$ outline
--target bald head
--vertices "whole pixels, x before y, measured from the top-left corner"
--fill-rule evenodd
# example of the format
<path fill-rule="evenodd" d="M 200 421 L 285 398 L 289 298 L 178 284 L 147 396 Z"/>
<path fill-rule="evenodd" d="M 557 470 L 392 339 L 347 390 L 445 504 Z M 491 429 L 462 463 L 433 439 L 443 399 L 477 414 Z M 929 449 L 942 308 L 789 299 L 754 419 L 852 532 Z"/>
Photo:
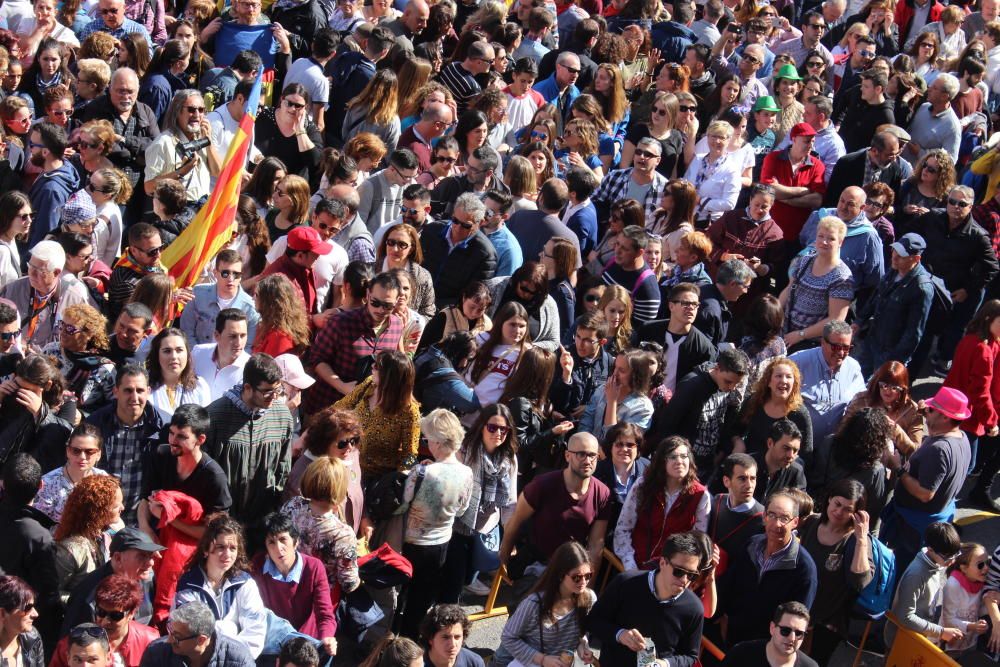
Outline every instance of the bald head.
<path fill-rule="evenodd" d="M 432 139 L 441 136 L 453 122 L 454 117 L 452 108 L 446 104 L 442 103 L 430 103 L 423 111 L 421 115 L 420 122 L 418 123 L 420 135 L 428 139 Z"/>
<path fill-rule="evenodd" d="M 862 212 L 866 199 L 866 194 L 862 188 L 855 186 L 849 186 L 843 190 L 838 201 L 837 210 L 837 216 L 846 223 L 852 221 Z"/>
<path fill-rule="evenodd" d="M 351 216 L 355 216 L 360 205 L 360 198 L 355 188 L 346 184 L 338 184 L 331 187 L 327 192 L 328 198 L 340 200 L 349 210 Z"/>
<path fill-rule="evenodd" d="M 575 83 L 581 69 L 581 62 L 578 55 L 569 51 L 564 51 L 557 57 L 556 64 L 556 81 L 561 90 Z"/>
<path fill-rule="evenodd" d="M 410 0 L 403 11 L 402 22 L 413 36 L 421 33 L 427 25 L 429 17 L 429 7 L 425 0 Z"/>

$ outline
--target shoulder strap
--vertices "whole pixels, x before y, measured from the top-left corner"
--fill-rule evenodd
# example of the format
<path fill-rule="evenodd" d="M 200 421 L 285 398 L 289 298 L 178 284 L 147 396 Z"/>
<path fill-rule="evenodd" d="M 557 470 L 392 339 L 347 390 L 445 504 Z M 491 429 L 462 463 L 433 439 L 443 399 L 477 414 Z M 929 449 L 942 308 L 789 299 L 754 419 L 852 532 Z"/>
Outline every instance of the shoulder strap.
<path fill-rule="evenodd" d="M 642 284 L 650 275 L 654 275 L 654 272 L 647 266 L 639 275 L 633 288 L 630 294 L 634 297 L 636 293 Z"/>

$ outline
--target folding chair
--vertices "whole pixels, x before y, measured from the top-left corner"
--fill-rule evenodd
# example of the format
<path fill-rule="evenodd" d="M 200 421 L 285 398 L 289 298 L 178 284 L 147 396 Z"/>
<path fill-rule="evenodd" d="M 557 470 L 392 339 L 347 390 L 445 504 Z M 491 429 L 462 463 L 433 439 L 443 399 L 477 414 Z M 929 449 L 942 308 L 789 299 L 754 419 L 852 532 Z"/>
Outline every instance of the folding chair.
<path fill-rule="evenodd" d="M 508 610 L 506 606 L 500 607 L 495 607 L 496 600 L 501 583 L 502 582 L 512 586 L 513 581 L 507 577 L 506 565 L 501 564 L 494 575 L 484 608 L 482 612 L 469 615 L 468 620 L 472 622 L 495 617 L 508 615 Z"/>

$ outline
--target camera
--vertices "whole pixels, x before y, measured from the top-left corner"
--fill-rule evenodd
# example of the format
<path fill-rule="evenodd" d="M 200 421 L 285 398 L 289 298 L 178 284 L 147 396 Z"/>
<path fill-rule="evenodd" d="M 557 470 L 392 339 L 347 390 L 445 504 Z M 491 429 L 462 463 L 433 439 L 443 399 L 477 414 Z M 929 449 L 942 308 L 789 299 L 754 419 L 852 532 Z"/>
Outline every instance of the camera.
<path fill-rule="evenodd" d="M 738 23 L 730 23 L 727 27 L 727 31 L 736 35 L 741 35 L 743 30 L 743 26 Z"/>
<path fill-rule="evenodd" d="M 179 142 L 177 145 L 177 152 L 186 160 L 190 158 L 203 148 L 207 147 L 211 144 L 211 140 L 208 138 L 200 138 L 187 142 Z"/>

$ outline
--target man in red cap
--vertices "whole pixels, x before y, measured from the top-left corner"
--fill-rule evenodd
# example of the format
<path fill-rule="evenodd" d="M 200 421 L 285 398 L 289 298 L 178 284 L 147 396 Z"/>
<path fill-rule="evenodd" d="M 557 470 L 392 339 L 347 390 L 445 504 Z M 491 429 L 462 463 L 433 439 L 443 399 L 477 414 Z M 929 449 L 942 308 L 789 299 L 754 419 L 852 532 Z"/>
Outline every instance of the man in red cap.
<path fill-rule="evenodd" d="M 934 522 L 952 521 L 956 508 L 955 499 L 962 487 L 971 461 L 970 445 L 967 436 L 959 426 L 972 415 L 965 393 L 950 387 L 942 387 L 926 404 L 927 435 L 905 465 L 901 465 L 900 453 L 894 451 L 889 457 L 896 482 L 894 499 L 885 508 L 880 538 L 896 551 L 897 568 L 905 568 L 919 550 L 925 529 Z"/>
<path fill-rule="evenodd" d="M 312 227 L 299 226 L 292 229 L 287 235 L 287 248 L 285 254 L 266 267 L 262 276 L 279 273 L 285 275 L 294 285 L 302 298 L 307 313 L 311 315 L 316 312 L 317 295 L 312 266 L 321 255 L 326 255 L 332 251 L 331 243 L 324 241 L 317 230 Z"/>

